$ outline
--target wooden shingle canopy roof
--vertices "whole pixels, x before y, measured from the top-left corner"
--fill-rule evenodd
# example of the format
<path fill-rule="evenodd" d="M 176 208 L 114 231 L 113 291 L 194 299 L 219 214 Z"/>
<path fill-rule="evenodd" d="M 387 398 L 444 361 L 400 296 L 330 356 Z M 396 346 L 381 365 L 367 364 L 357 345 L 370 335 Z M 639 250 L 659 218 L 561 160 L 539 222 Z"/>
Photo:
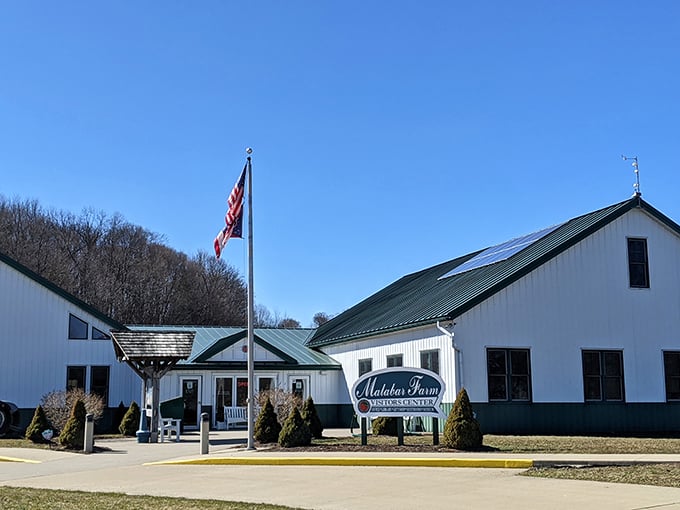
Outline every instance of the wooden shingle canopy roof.
<path fill-rule="evenodd" d="M 191 354 L 195 335 L 194 331 L 153 331 L 138 330 L 134 331 L 111 331 L 116 356 L 121 361 L 161 360 L 169 362 L 175 362 L 188 359 Z"/>

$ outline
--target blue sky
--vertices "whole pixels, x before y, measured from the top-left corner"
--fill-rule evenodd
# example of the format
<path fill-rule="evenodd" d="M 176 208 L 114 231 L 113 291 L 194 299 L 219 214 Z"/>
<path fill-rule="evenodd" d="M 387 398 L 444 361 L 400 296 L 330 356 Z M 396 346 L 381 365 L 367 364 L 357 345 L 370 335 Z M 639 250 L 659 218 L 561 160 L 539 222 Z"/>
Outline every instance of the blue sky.
<path fill-rule="evenodd" d="M 629 198 L 635 174 L 620 155 L 639 156 L 643 197 L 676 221 L 680 220 L 678 143 L 680 134 L 680 3 L 673 1 L 449 1 L 403 2 L 257 1 L 37 2 L 28 0 L 0 4 L 0 195 L 38 200 L 43 206 L 79 213 L 87 206 L 123 217 L 165 237 L 167 244 L 188 254 L 212 250 L 212 241 L 223 224 L 227 196 L 243 165 L 246 147 L 253 146 L 255 291 L 257 303 L 309 326 L 314 312 L 338 313 L 405 274 Z M 245 241 L 230 240 L 223 256 L 245 276 Z"/>

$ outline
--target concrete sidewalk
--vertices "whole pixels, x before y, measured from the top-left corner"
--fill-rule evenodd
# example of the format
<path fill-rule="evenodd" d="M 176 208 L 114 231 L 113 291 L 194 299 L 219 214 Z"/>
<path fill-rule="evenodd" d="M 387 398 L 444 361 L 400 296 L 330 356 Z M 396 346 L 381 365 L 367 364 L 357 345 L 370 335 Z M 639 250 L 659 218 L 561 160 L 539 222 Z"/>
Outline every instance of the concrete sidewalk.
<path fill-rule="evenodd" d="M 208 455 L 201 455 L 198 433 L 183 435 L 179 443 L 138 444 L 135 439 L 100 440 L 95 444 L 107 450 L 92 455 L 35 449 L 0 449 L 0 456 L 29 462 L 0 462 L 0 485 L 124 493 L 271 503 L 310 509 L 348 509 L 481 508 L 527 509 L 532 508 L 570 509 L 575 508 L 622 509 L 659 508 L 680 510 L 680 489 L 522 477 L 520 468 L 483 469 L 478 467 L 492 462 L 573 463 L 579 464 L 627 462 L 680 462 L 680 455 L 509 455 L 495 452 L 473 453 L 462 452 L 417 454 L 362 452 L 307 452 L 303 453 L 245 449 L 246 435 L 244 431 L 220 431 L 210 433 L 210 449 Z M 471 467 L 427 467 L 443 461 L 465 464 Z M 349 434 L 347 431 L 324 431 L 325 435 Z"/>

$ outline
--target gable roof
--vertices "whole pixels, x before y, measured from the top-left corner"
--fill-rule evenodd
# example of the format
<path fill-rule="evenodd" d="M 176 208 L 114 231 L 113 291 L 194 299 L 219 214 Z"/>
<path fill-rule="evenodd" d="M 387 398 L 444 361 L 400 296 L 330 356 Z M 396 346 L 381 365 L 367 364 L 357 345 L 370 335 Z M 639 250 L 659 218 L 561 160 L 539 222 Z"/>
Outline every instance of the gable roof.
<path fill-rule="evenodd" d="M 490 297 L 634 208 L 640 208 L 680 235 L 680 226 L 641 199 L 638 194 L 627 200 L 569 220 L 506 259 L 442 278 L 483 251 L 474 252 L 403 277 L 332 319 L 318 328 L 306 344 L 311 347 L 318 347 L 345 342 L 394 331 L 433 324 L 440 320 L 452 320 Z"/>
<path fill-rule="evenodd" d="M 178 360 L 187 359 L 191 354 L 195 333 L 188 331 L 161 331 L 138 330 L 134 331 L 112 331 L 114 349 L 119 360 L 128 360 L 151 359 Z"/>
<path fill-rule="evenodd" d="M 271 352 L 283 360 L 278 362 L 268 362 L 267 366 L 276 366 L 280 368 L 341 369 L 341 365 L 326 354 L 320 352 L 307 347 L 306 343 L 313 333 L 314 329 L 302 328 L 281 329 L 277 328 L 254 328 L 254 343 L 266 350 Z M 195 334 L 191 356 L 185 361 L 180 361 L 177 365 L 186 368 L 191 365 L 201 368 L 231 365 L 245 366 L 245 362 L 220 362 L 210 361 L 211 358 L 234 344 L 247 338 L 247 329 L 242 327 L 176 326 L 142 326 L 132 325 L 127 327 L 133 331 L 140 331 L 191 332 Z M 256 362 L 256 367 L 262 368 L 262 362 Z"/>
<path fill-rule="evenodd" d="M 2 252 L 0 252 L 0 262 L 4 263 L 21 273 L 38 284 L 53 292 L 89 314 L 100 320 L 108 325 L 113 329 L 122 330 L 126 329 L 123 324 L 106 315 L 50 281 Z"/>

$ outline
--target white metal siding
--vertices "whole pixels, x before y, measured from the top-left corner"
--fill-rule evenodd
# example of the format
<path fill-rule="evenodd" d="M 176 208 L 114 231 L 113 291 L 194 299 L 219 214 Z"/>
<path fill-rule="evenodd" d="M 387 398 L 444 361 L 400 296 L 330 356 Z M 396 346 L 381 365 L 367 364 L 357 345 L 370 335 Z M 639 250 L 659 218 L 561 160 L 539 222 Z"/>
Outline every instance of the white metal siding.
<path fill-rule="evenodd" d="M 13 402 L 22 408 L 33 408 L 38 404 L 42 396 L 51 391 L 60 391 L 66 389 L 66 367 L 70 365 L 87 366 L 86 390 L 90 387 L 90 366 L 110 366 L 109 406 L 117 406 L 121 400 L 127 406 L 132 399 L 139 400 L 140 392 L 140 381 L 133 371 L 123 364 L 117 363 L 111 340 L 68 340 L 69 313 L 71 313 L 90 324 L 89 333 L 93 326 L 104 332 L 108 332 L 108 326 L 65 299 L 4 263 L 0 264 L 0 398 Z"/>
<path fill-rule="evenodd" d="M 359 377 L 358 370 L 358 360 L 369 358 L 373 360 L 372 365 L 373 370 L 387 368 L 387 355 L 403 354 L 403 366 L 420 368 L 420 355 L 422 351 L 439 350 L 440 375 L 446 384 L 446 391 L 443 398 L 443 402 L 453 402 L 456 396 L 454 354 L 450 338 L 444 335 L 436 327 L 428 327 L 403 331 L 348 343 L 324 347 L 323 351 L 337 361 L 342 364 L 348 391 Z"/>
<path fill-rule="evenodd" d="M 615 349 L 623 351 L 626 402 L 664 402 L 665 398 L 662 349 L 680 349 L 680 240 L 676 234 L 640 210 L 631 211 L 457 319 L 456 340 L 464 351 L 464 382 L 472 401 L 487 401 L 486 347 L 530 348 L 533 395 L 533 402 L 583 402 L 581 349 Z M 631 289 L 628 282 L 627 237 L 643 237 L 648 241 L 650 289 Z"/>

